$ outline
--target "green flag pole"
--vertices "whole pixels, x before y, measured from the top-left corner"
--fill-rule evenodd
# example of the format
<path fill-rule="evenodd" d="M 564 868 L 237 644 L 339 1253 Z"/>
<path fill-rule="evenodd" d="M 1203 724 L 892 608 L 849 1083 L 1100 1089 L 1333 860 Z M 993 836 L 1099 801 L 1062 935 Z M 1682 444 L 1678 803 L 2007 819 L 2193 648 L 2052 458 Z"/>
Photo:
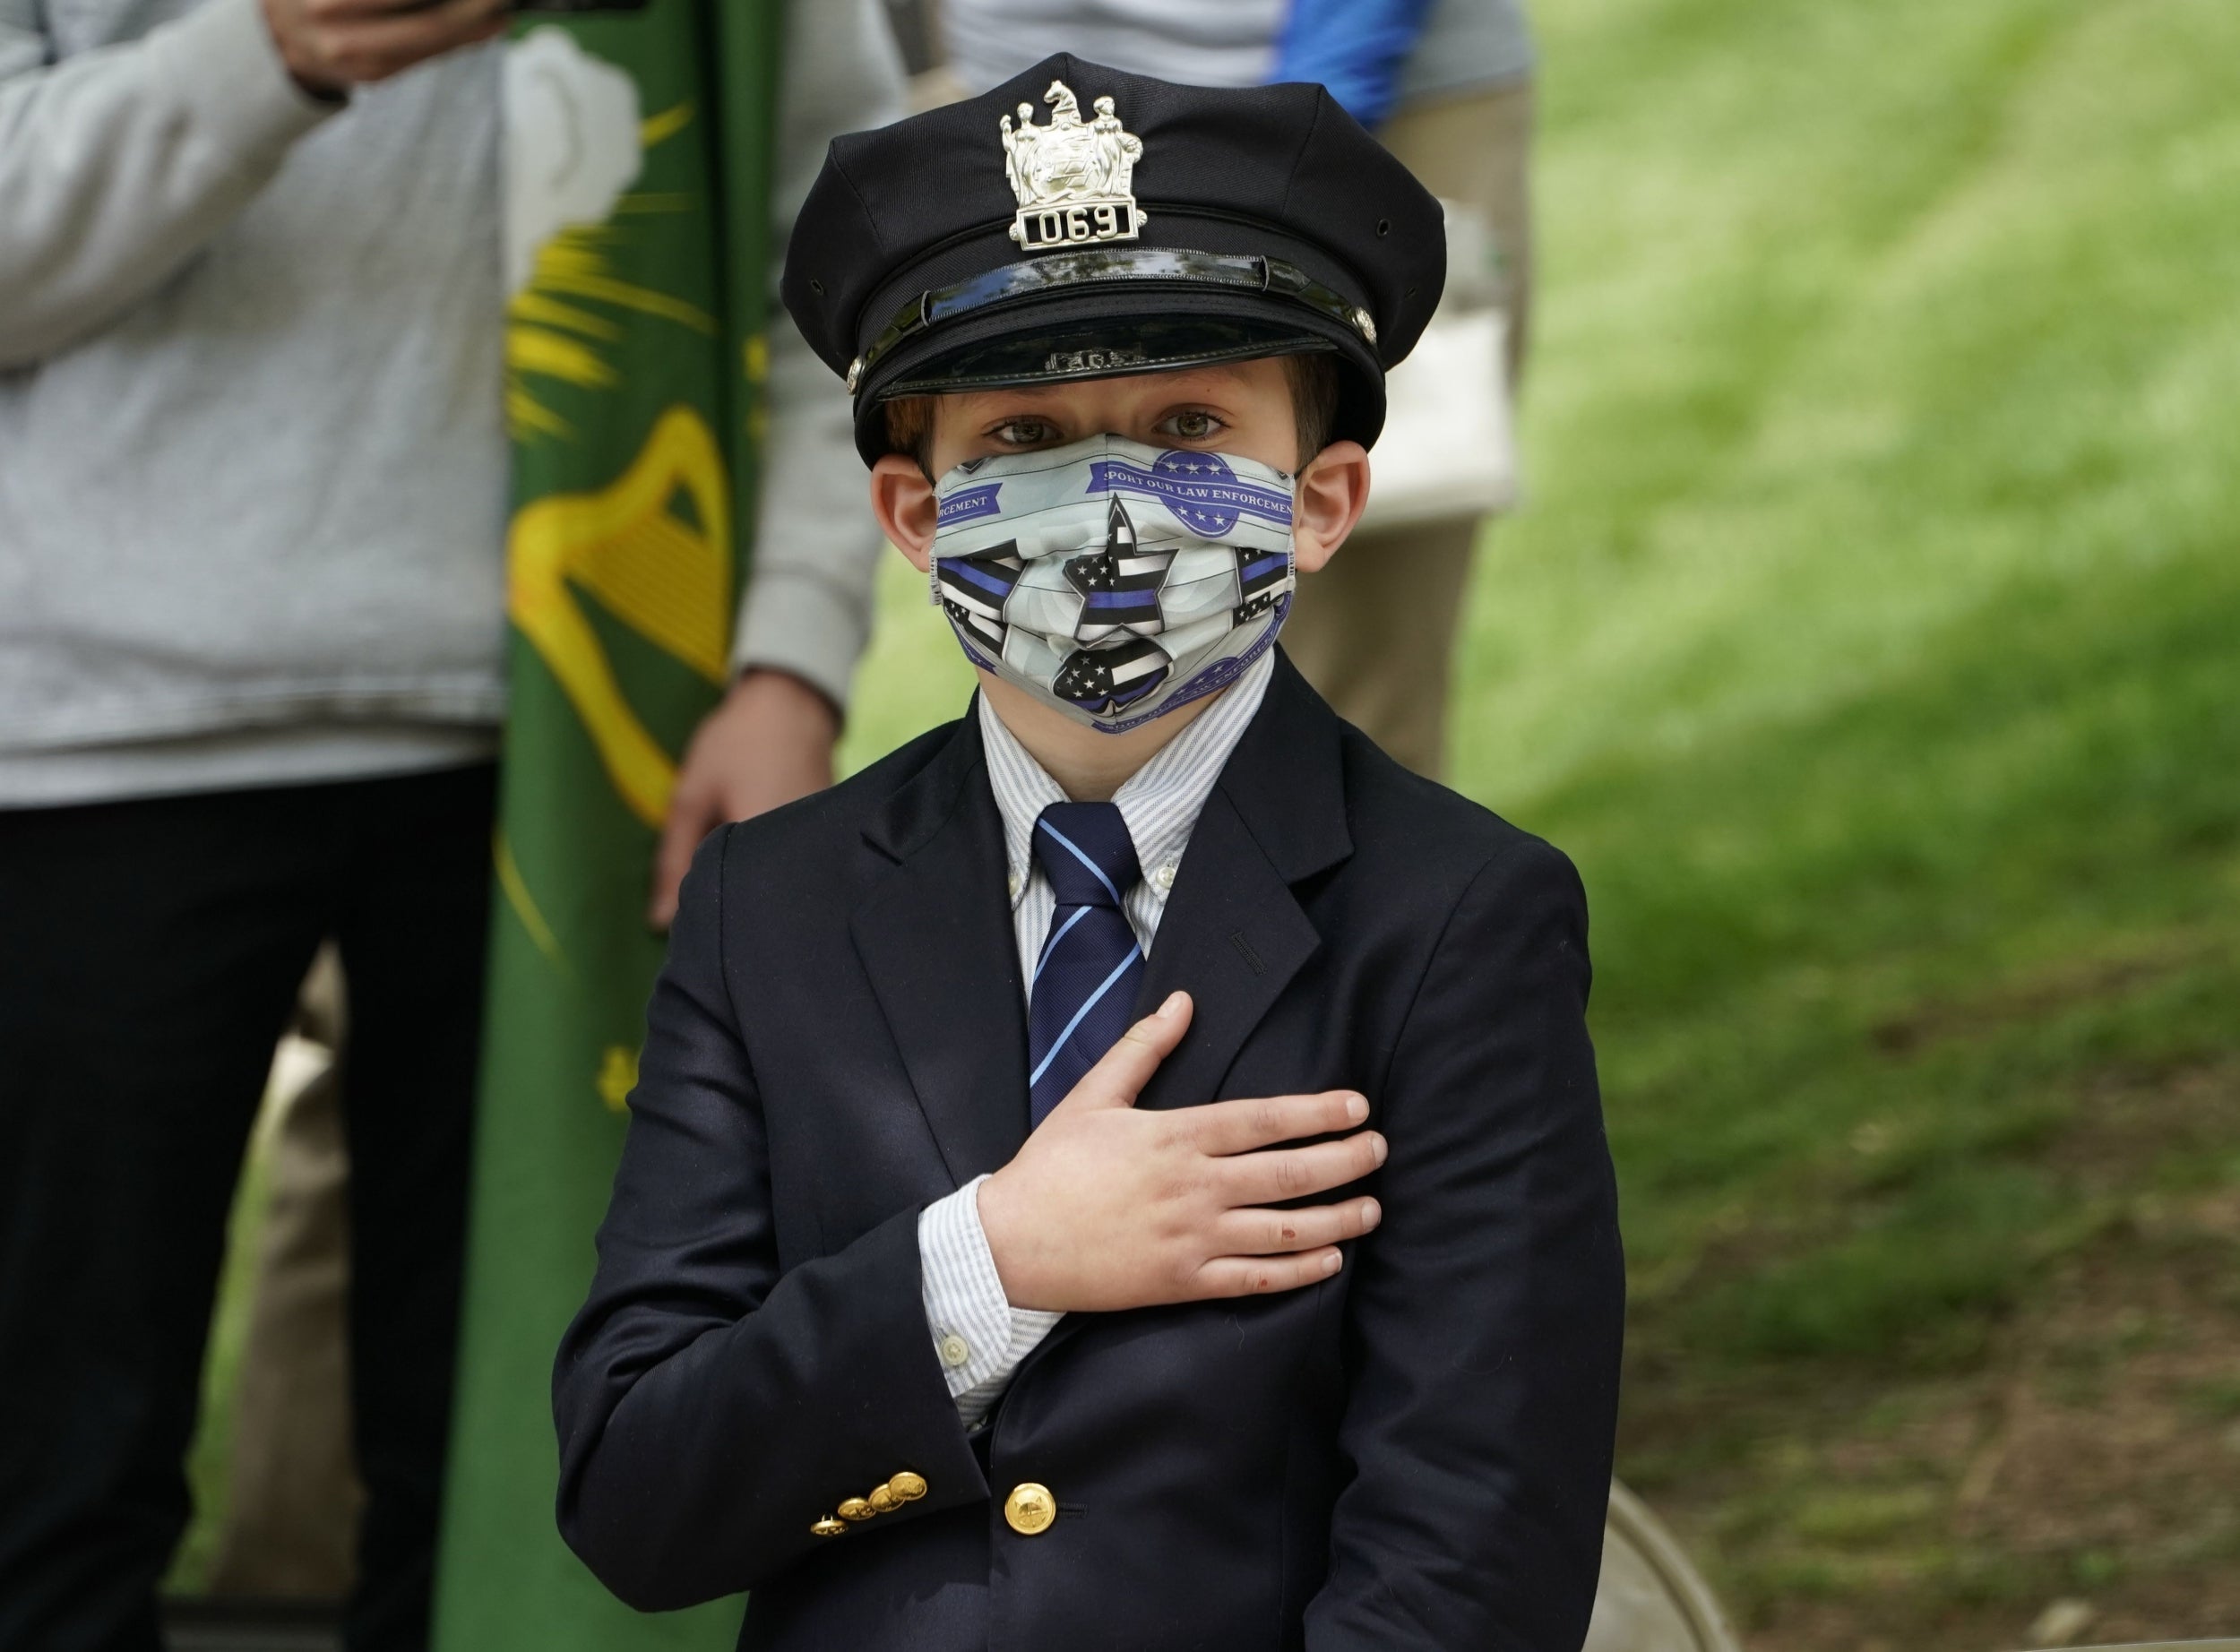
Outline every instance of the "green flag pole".
<path fill-rule="evenodd" d="M 508 537 L 511 703 L 495 850 L 496 882 L 461 1364 L 437 1591 L 435 1643 L 441 1652 L 728 1647 L 740 1622 L 737 1601 L 650 1619 L 615 1603 L 564 1546 L 553 1523 L 557 1464 L 547 1397 L 553 1350 L 588 1286 L 642 1035 L 643 1009 L 663 947 L 644 923 L 653 851 L 685 740 L 721 693 L 751 525 L 768 297 L 769 201 L 779 53 L 777 0 L 658 0 L 642 14 L 539 24 L 567 38 L 544 41 L 599 89 L 635 86 L 638 170 L 603 223 L 566 227 L 547 241 L 508 308 L 506 401 L 514 445 L 514 509 Z"/>

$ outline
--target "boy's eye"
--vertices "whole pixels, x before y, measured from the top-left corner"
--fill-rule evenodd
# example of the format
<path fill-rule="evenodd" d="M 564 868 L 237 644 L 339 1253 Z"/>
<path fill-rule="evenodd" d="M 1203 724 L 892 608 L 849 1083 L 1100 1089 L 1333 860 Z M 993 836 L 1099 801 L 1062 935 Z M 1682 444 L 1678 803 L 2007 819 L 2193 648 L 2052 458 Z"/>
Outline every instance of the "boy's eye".
<path fill-rule="evenodd" d="M 1216 416 L 1202 409 L 1185 409 L 1171 415 L 1158 426 L 1160 431 L 1184 440 L 1194 441 L 1210 439 L 1225 428 L 1225 423 Z"/>
<path fill-rule="evenodd" d="M 1057 434 L 1055 427 L 1046 420 L 1031 417 L 1021 417 L 1003 421 L 988 433 L 993 438 L 1009 446 L 1028 447 L 1045 443 L 1054 439 Z"/>

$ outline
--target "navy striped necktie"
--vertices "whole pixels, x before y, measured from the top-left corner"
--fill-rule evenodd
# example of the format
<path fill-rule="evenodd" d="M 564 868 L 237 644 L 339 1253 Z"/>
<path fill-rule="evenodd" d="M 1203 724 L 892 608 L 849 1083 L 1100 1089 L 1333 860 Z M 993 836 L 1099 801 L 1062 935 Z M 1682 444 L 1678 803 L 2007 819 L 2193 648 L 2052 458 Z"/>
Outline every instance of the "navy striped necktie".
<path fill-rule="evenodd" d="M 1123 907 L 1123 898 L 1141 875 L 1136 852 L 1120 808 L 1107 802 L 1052 804 L 1038 815 L 1031 839 L 1032 854 L 1055 894 L 1055 908 L 1030 990 L 1030 1122 L 1037 1126 L 1128 1028 L 1144 970 L 1143 955 Z"/>

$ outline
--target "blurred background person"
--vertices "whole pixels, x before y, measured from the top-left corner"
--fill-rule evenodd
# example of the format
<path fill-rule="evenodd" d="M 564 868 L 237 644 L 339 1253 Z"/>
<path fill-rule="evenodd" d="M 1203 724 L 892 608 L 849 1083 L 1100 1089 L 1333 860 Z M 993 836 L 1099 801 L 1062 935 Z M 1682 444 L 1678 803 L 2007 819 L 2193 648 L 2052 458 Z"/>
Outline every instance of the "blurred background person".
<path fill-rule="evenodd" d="M 335 943 L 349 1028 L 342 1063 L 354 1458 L 366 1494 L 348 1639 L 360 1648 L 423 1642 L 449 1406 L 481 994 L 497 728 L 503 714 L 508 442 L 502 411 L 501 106 L 495 0 L 403 5 L 376 0 L 0 0 L 0 1646 L 155 1647 L 155 1587 L 188 1512 L 182 1472 L 229 1199 L 271 1054 L 315 951 Z M 823 784 L 864 624 L 876 531 L 820 495 L 820 452 L 860 495 L 844 399 L 786 365 L 798 341 L 772 340 L 773 429 L 786 453 L 761 502 L 761 555 L 738 621 L 735 686 L 694 741 L 676 787 L 681 834 Z M 832 133 L 884 117 L 898 83 L 874 5 L 795 6 L 788 118 L 806 176 Z"/>
<path fill-rule="evenodd" d="M 1521 0 L 940 0 L 939 18 L 946 74 L 961 94 L 983 92 L 1057 50 L 1133 72 L 1213 85 L 1320 81 L 1449 207 L 1450 289 L 1462 302 L 1489 305 L 1505 316 L 1505 351 L 1440 365 L 1447 371 L 1486 374 L 1485 395 L 1510 399 L 1523 355 L 1532 282 L 1529 168 L 1534 115 L 1534 52 Z M 1374 505 L 1342 572 L 1298 601 L 1283 633 L 1286 650 L 1335 708 L 1403 762 L 1428 776 L 1443 772 L 1452 659 L 1467 578 L 1485 520 L 1477 510 L 1410 514 L 1405 523 L 1381 523 Z"/>

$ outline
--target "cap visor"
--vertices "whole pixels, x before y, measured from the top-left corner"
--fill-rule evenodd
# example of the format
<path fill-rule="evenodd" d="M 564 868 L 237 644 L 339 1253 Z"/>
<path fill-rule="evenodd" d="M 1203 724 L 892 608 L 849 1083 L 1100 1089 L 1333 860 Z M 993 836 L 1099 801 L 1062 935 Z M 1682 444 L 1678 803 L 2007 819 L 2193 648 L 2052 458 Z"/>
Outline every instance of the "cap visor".
<path fill-rule="evenodd" d="M 1348 383 L 1348 422 L 1364 425 L 1359 439 L 1372 442 L 1382 421 L 1382 374 L 1371 348 L 1348 328 L 1283 299 L 1230 289 L 1134 291 L 1108 288 L 1070 291 L 961 319 L 908 343 L 877 364 L 857 398 L 857 443 L 868 460 L 884 450 L 878 404 L 899 397 L 972 391 L 1169 371 L 1272 356 L 1325 351 L 1338 355 Z"/>
<path fill-rule="evenodd" d="M 1308 351 L 1332 351 L 1337 344 L 1300 326 L 1227 317 L 1165 314 L 1156 317 L 1105 317 L 1068 325 L 1037 325 L 1030 334 L 1011 331 L 980 342 L 949 341 L 923 363 L 911 364 L 874 392 L 881 400 L 909 395 L 1003 388 L 1163 371 Z"/>

